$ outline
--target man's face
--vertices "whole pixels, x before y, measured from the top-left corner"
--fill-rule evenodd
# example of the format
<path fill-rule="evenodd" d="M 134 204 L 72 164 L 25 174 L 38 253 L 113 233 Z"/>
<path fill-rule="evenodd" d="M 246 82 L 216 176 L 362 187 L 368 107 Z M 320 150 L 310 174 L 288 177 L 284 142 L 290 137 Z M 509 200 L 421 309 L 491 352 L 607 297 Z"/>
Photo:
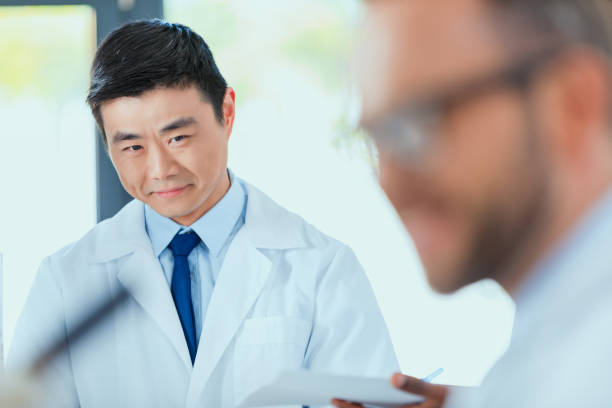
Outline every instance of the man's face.
<path fill-rule="evenodd" d="M 437 125 L 426 136 L 431 143 L 418 157 L 402 157 L 390 146 L 378 146 L 379 181 L 413 239 L 423 262 L 431 285 L 440 292 L 452 292 L 467 284 L 486 277 L 492 277 L 507 265 L 518 247 L 521 237 L 528 235 L 543 207 L 546 181 L 544 166 L 546 161 L 532 128 L 526 94 L 512 85 L 500 83 L 461 101 L 443 106 Z M 375 42 L 363 47 L 377 53 L 362 58 L 363 123 L 366 128 L 381 121 L 404 106 L 416 104 L 502 69 L 510 63 L 496 40 L 485 10 L 477 0 L 460 0 L 450 3 L 444 0 L 390 1 L 372 2 L 370 39 Z"/>
<path fill-rule="evenodd" d="M 122 97 L 103 103 L 101 110 L 110 156 L 123 186 L 130 195 L 147 204 L 158 213 L 187 226 L 195 221 L 222 197 L 228 186 L 226 167 L 227 163 L 227 146 L 233 122 L 234 91 L 228 88 L 224 104 L 224 123 L 218 122 L 211 104 L 205 100 L 195 86 L 183 88 L 157 88 L 135 97 Z"/>

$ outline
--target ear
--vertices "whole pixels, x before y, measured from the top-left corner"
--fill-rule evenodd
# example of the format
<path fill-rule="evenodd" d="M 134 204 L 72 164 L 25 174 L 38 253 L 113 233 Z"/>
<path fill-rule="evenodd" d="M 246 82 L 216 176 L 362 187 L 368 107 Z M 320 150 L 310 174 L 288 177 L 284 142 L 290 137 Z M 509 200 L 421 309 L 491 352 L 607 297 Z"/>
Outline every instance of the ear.
<path fill-rule="evenodd" d="M 235 92 L 232 87 L 227 87 L 224 98 L 222 107 L 223 115 L 224 126 L 226 130 L 226 137 L 228 140 L 232 132 L 235 115 Z"/>
<path fill-rule="evenodd" d="M 576 48 L 563 55 L 550 69 L 550 74 L 544 82 L 544 97 L 541 101 L 540 112 L 547 116 L 548 136 L 553 137 L 554 150 L 573 160 L 584 158 L 594 143 L 599 144 L 598 138 L 605 134 L 609 126 L 610 96 L 610 89 L 609 68 L 606 58 L 593 50 L 585 48 Z"/>

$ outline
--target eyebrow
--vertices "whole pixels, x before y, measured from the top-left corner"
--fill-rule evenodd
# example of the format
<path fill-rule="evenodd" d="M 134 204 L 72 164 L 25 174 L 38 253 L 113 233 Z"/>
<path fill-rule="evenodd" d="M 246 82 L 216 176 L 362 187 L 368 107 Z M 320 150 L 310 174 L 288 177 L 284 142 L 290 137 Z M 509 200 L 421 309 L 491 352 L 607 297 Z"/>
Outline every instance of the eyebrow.
<path fill-rule="evenodd" d="M 160 131 L 160 133 L 166 133 L 178 129 L 192 125 L 197 123 L 196 119 L 192 117 L 184 117 L 176 120 L 163 127 Z M 123 141 L 142 139 L 142 136 L 132 133 L 127 133 L 119 131 L 114 134 L 112 140 L 114 145 Z"/>
<path fill-rule="evenodd" d="M 192 125 L 197 123 L 196 119 L 192 117 L 183 117 L 174 121 L 163 127 L 160 131 L 160 133 L 165 133 L 178 129 Z"/>
<path fill-rule="evenodd" d="M 130 140 L 135 140 L 143 138 L 139 135 L 131 133 L 126 133 L 119 131 L 114 134 L 114 135 L 112 139 L 113 143 L 114 144 L 121 143 L 119 142 Z"/>

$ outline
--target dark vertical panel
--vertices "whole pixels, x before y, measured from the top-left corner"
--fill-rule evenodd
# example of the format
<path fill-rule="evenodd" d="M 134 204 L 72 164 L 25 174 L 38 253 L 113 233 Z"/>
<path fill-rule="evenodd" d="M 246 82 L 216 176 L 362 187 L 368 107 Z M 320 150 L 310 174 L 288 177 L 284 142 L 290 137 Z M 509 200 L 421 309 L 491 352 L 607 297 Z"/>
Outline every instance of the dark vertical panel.
<path fill-rule="evenodd" d="M 98 129 L 96 127 L 96 184 L 97 220 L 100 221 L 113 216 L 130 198 L 121 185 L 110 160 L 107 154 Z M 99 45 L 106 35 L 120 24 L 119 12 L 117 6 L 117 1 L 94 1 L 93 4 L 96 10 L 96 25 L 97 44 Z"/>

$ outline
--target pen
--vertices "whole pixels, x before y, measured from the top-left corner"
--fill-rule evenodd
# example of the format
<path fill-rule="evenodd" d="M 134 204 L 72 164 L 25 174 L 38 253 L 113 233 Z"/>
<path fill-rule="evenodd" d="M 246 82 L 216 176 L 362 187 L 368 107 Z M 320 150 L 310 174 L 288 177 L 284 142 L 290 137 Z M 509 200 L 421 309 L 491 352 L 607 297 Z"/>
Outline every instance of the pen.
<path fill-rule="evenodd" d="M 421 379 L 421 381 L 428 382 L 428 383 L 444 372 L 443 368 L 439 368 L 429 375 Z"/>

